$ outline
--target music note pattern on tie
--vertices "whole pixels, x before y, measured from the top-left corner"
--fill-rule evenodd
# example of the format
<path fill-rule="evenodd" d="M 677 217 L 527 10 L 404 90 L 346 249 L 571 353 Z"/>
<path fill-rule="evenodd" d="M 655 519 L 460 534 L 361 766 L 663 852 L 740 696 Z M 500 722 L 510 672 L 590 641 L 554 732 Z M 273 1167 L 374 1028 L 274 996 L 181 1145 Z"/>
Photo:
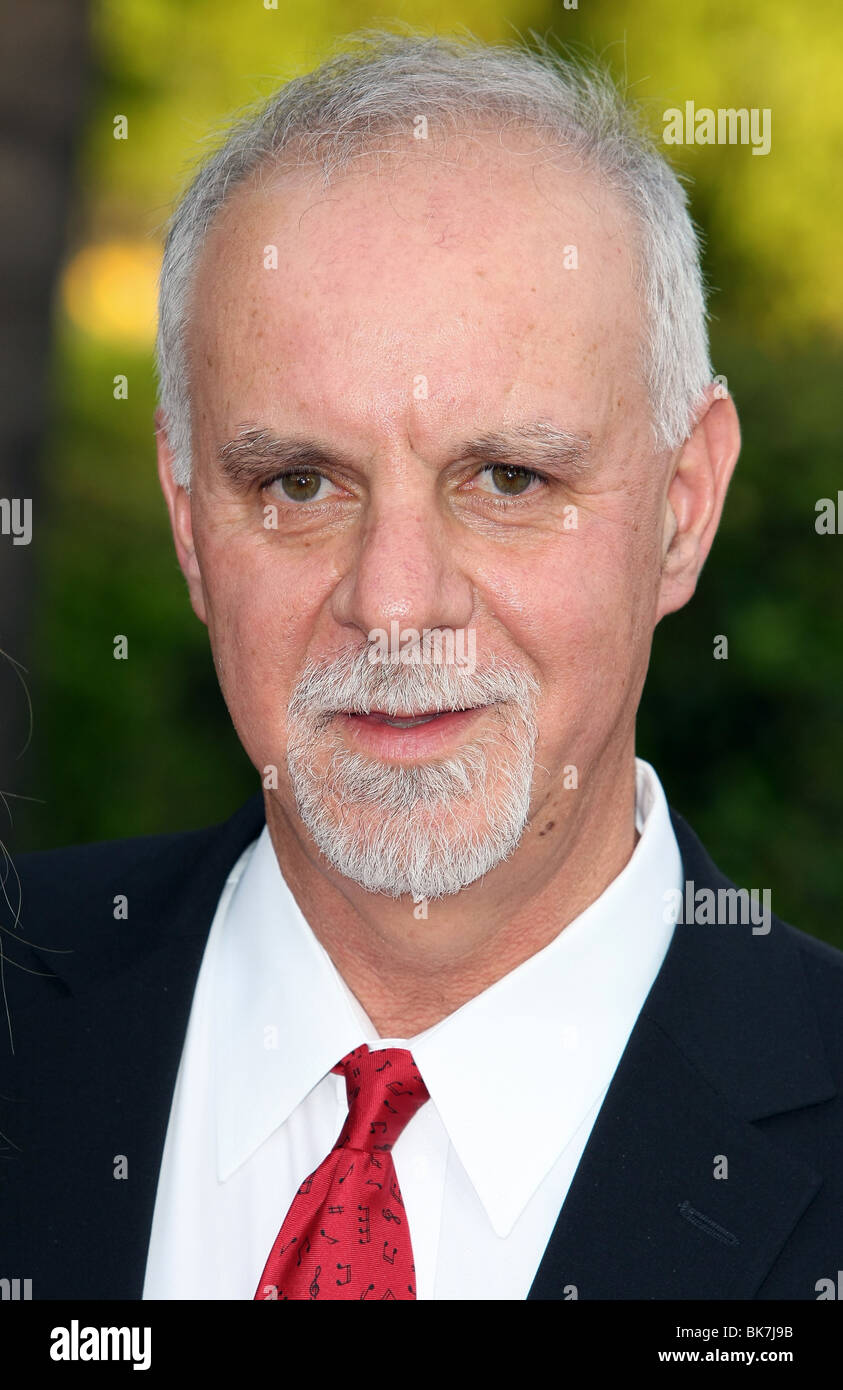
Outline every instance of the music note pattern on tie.
<path fill-rule="evenodd" d="M 365 1044 L 351 1052 L 331 1070 L 345 1076 L 349 1111 L 332 1152 L 300 1185 L 271 1250 L 254 1298 L 258 1300 L 376 1299 L 382 1301 L 416 1299 L 415 1274 L 410 1233 L 391 1152 L 404 1127 L 430 1096 L 408 1049 L 392 1048 L 371 1050 Z"/>

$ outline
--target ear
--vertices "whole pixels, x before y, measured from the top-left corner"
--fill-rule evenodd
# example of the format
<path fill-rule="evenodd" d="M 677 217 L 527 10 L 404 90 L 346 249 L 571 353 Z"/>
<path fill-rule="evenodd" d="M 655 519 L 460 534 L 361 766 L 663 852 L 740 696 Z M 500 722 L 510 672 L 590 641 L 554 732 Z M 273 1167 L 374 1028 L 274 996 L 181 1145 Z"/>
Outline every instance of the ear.
<path fill-rule="evenodd" d="M 167 504 L 178 562 L 187 582 L 192 607 L 198 618 L 207 625 L 207 615 L 203 585 L 193 538 L 191 499 L 185 488 L 174 482 L 172 469 L 173 457 L 166 431 L 163 412 L 160 408 L 155 414 L 157 458 L 159 481 Z"/>
<path fill-rule="evenodd" d="M 732 397 L 713 394 L 723 390 L 712 383 L 705 408 L 674 464 L 665 499 L 662 569 L 656 620 L 682 607 L 692 596 L 718 527 L 728 486 L 740 451 L 740 426 Z"/>

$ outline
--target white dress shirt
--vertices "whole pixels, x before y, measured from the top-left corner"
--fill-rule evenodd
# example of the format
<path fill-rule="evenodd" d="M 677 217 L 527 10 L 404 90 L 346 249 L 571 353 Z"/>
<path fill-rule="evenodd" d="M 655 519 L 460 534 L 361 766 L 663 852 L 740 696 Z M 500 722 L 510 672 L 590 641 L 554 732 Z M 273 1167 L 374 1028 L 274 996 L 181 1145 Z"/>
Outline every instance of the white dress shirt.
<path fill-rule="evenodd" d="M 611 1079 L 672 938 L 667 890 L 682 889 L 682 864 L 661 783 L 650 764 L 636 758 L 636 826 L 641 836 L 628 863 L 597 900 L 532 957 L 434 1026 L 409 1039 L 381 1038 L 318 941 L 280 872 L 266 827 L 233 868 L 219 902 L 198 975 L 160 1169 L 143 1294 L 144 1299 L 253 1299 L 271 1248 L 298 1187 L 332 1149 L 347 1114 L 346 1081 L 330 1068 L 357 1045 L 409 1047 L 431 1095 L 393 1145 L 392 1154 L 411 1232 L 418 1300 L 524 1300 L 528 1294 Z"/>

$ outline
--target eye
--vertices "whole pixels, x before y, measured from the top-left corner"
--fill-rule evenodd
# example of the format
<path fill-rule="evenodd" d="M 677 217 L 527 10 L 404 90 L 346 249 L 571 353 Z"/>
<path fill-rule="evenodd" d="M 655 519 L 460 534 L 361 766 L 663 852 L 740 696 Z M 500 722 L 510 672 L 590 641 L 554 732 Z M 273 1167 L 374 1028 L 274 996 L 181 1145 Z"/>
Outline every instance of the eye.
<path fill-rule="evenodd" d="M 477 474 L 478 479 L 488 478 L 492 486 L 481 486 L 481 490 L 509 498 L 513 498 L 523 494 L 534 480 L 542 484 L 546 482 L 542 475 L 523 467 L 512 465 L 488 465 Z"/>
<path fill-rule="evenodd" d="M 302 503 L 327 500 L 330 493 L 322 490 L 323 483 L 328 489 L 334 486 L 324 474 L 310 469 L 296 469 L 280 474 L 267 485 L 267 490 L 281 488 L 286 499 L 296 503 Z"/>

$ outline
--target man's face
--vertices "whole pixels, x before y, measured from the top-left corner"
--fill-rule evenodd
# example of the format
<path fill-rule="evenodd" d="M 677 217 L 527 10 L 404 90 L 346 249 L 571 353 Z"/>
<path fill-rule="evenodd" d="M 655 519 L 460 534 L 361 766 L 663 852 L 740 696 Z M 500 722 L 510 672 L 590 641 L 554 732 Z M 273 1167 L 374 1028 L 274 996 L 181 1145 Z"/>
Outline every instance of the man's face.
<path fill-rule="evenodd" d="M 659 599 L 668 460 L 653 454 L 648 403 L 638 363 L 641 322 L 628 217 L 613 196 L 585 173 L 560 171 L 520 144 L 515 153 L 479 141 L 441 158 L 414 157 L 340 180 L 325 194 L 315 176 L 302 174 L 236 194 L 208 238 L 197 282 L 191 344 L 194 460 L 191 498 L 176 501 L 194 608 L 207 623 L 220 683 L 239 737 L 258 770 L 279 769 L 273 808 L 301 832 L 302 821 L 334 867 L 373 891 L 438 896 L 485 874 L 517 847 L 527 818 L 562 828 L 628 761 Z M 448 631 L 475 653 L 474 668 L 369 662 L 373 633 Z M 403 730 L 383 717 L 427 716 Z"/>

